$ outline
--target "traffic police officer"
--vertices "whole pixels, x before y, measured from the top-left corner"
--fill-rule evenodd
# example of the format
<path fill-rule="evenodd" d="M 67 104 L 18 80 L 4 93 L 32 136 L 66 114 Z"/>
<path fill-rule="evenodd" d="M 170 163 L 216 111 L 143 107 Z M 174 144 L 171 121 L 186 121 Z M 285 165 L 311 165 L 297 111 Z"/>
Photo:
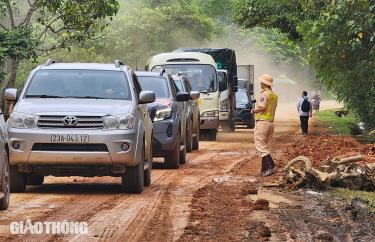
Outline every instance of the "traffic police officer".
<path fill-rule="evenodd" d="M 270 176 L 276 172 L 276 168 L 275 163 L 272 158 L 270 154 L 270 146 L 274 131 L 274 118 L 277 105 L 278 101 L 278 96 L 272 89 L 273 81 L 273 77 L 268 74 L 264 74 L 258 79 L 261 83 L 261 92 L 259 102 L 257 102 L 256 107 L 250 112 L 255 113 L 256 124 L 254 134 L 254 141 L 256 149 L 258 150 L 262 159 L 261 176 Z"/>

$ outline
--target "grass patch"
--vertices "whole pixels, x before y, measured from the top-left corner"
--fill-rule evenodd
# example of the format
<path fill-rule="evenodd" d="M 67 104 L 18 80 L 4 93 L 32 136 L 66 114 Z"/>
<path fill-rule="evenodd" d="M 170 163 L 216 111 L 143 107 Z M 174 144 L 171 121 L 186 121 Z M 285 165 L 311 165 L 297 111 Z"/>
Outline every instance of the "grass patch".
<path fill-rule="evenodd" d="M 341 188 L 337 188 L 328 192 L 329 194 L 343 198 L 349 201 L 350 201 L 354 198 L 359 198 L 366 202 L 371 209 L 371 210 L 375 212 L 375 194 L 374 192 L 358 191 Z"/>
<path fill-rule="evenodd" d="M 316 113 L 317 118 L 318 116 L 319 123 L 333 132 L 333 133 L 343 135 L 358 135 L 360 132 L 357 125 L 357 121 L 356 117 L 352 114 L 350 113 L 346 116 L 342 117 L 338 117 L 335 113 L 336 109 L 334 110 L 330 110 L 320 111 Z"/>

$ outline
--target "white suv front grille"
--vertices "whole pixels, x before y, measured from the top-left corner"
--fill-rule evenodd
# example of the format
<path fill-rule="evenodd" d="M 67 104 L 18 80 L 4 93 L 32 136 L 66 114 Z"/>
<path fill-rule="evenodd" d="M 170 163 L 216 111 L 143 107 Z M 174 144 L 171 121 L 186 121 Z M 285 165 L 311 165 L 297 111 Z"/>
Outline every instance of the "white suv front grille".
<path fill-rule="evenodd" d="M 48 115 L 43 115 L 38 118 L 38 127 L 41 128 L 95 128 L 100 129 L 98 128 L 103 128 L 103 118 L 100 116 L 78 116 Z M 75 124 L 70 124 L 63 121 L 68 117 L 73 117 L 77 120 Z"/>

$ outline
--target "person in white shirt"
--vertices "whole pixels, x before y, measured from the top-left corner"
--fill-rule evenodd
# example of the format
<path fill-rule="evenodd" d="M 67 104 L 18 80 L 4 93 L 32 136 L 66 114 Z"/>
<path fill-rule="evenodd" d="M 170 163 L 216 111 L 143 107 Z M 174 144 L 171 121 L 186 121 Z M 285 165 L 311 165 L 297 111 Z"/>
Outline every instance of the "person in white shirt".
<path fill-rule="evenodd" d="M 312 107 L 307 95 L 308 95 L 306 91 L 303 91 L 301 98 L 298 100 L 297 105 L 297 109 L 299 113 L 300 116 L 301 128 L 303 135 L 307 135 L 308 133 L 308 122 L 310 117 L 311 119 L 312 115 Z"/>

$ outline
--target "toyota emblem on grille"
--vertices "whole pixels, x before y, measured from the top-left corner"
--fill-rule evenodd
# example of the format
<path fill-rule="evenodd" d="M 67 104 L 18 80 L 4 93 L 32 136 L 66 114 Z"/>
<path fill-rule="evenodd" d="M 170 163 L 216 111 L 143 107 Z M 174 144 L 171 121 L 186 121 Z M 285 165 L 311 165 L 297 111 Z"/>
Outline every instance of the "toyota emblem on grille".
<path fill-rule="evenodd" d="M 73 126 L 77 125 L 78 121 L 78 118 L 74 116 L 67 116 L 63 118 L 63 122 L 65 126 Z"/>

